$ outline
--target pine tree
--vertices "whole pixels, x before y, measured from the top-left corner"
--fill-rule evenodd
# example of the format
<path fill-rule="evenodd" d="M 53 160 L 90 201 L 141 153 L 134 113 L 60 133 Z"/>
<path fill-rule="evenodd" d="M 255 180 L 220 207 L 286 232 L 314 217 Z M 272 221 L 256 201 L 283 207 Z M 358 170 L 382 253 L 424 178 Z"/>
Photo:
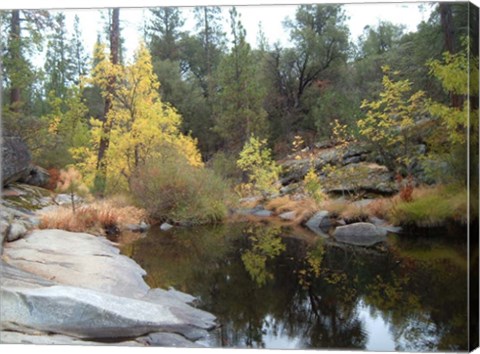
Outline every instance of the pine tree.
<path fill-rule="evenodd" d="M 268 130 L 267 114 L 263 107 L 263 102 L 265 94 L 258 80 L 255 59 L 250 47 L 246 40 L 246 32 L 240 21 L 239 15 L 234 6 L 230 12 L 231 23 L 232 45 L 231 52 L 222 60 L 218 72 L 220 92 L 217 97 L 217 106 L 215 130 L 224 140 L 228 148 L 238 151 L 251 136 L 266 137 Z"/>
<path fill-rule="evenodd" d="M 73 83 L 74 69 L 74 64 L 70 55 L 70 46 L 68 42 L 65 24 L 65 15 L 60 12 L 54 18 L 54 31 L 49 35 L 48 40 L 44 70 L 46 74 L 45 91 L 49 95 L 52 91 L 54 96 L 65 100 L 68 87 Z"/>

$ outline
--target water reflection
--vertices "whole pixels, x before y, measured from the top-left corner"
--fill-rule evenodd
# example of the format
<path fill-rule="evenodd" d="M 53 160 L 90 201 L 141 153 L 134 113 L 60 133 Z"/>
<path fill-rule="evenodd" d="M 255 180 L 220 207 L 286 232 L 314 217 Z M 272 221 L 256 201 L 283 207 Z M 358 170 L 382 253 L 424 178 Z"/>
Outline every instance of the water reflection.
<path fill-rule="evenodd" d="M 414 351 L 453 350 L 467 350 L 467 287 L 466 246 L 460 242 L 455 243 L 441 239 L 426 240 L 415 238 L 393 239 L 390 252 L 336 246 L 308 234 L 304 235 L 274 226 L 243 224 L 235 224 L 175 231 L 170 233 L 152 232 L 145 238 L 125 246 L 123 252 L 135 259 L 148 272 L 147 281 L 152 287 L 171 287 L 193 294 L 200 299 L 200 307 L 215 314 L 223 326 L 211 335 L 212 346 L 268 348 L 323 348 Z"/>

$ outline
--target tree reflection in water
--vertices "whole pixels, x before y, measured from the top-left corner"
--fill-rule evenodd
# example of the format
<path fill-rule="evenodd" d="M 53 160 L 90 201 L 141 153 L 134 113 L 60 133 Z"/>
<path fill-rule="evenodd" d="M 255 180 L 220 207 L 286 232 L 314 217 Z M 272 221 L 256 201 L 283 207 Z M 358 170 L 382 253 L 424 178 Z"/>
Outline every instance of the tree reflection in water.
<path fill-rule="evenodd" d="M 374 333 L 367 333 L 367 322 L 379 316 L 388 326 L 390 337 L 383 338 L 386 348 L 395 346 L 396 350 L 420 351 L 441 350 L 466 350 L 467 334 L 466 330 L 467 320 L 466 248 L 463 244 L 453 245 L 439 239 L 428 242 L 396 240 L 390 253 L 358 248 L 341 247 L 310 236 L 303 236 L 282 228 L 251 224 L 236 224 L 211 227 L 177 230 L 173 233 L 150 232 L 149 236 L 124 247 L 124 252 L 136 260 L 148 273 L 147 280 L 151 286 L 167 288 L 171 286 L 199 297 L 199 307 L 216 314 L 222 327 L 213 334 L 214 346 L 268 348 L 322 348 L 369 349 L 369 342 Z M 360 317 L 359 308 L 371 309 L 367 316 Z"/>

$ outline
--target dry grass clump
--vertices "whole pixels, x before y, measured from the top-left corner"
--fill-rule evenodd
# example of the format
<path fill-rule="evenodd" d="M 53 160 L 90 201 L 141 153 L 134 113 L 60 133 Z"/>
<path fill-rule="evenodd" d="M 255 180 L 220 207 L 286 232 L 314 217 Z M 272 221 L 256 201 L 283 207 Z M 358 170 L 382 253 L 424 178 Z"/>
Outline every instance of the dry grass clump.
<path fill-rule="evenodd" d="M 353 222 L 364 221 L 368 219 L 369 215 L 368 211 L 367 206 L 362 207 L 354 204 L 346 200 L 340 199 L 342 200 L 328 200 L 322 203 L 321 206 L 322 210 L 327 210 L 332 216 L 344 219 L 347 222 Z"/>
<path fill-rule="evenodd" d="M 128 224 L 138 224 L 147 219 L 146 212 L 142 209 L 121 203 L 118 199 L 112 198 L 112 199 L 97 201 L 90 204 L 81 206 L 74 212 L 69 207 L 60 207 L 53 210 L 42 213 L 39 228 L 44 229 L 60 229 L 75 232 L 86 232 L 96 234 L 104 234 L 107 232 L 118 231 Z"/>
<path fill-rule="evenodd" d="M 293 199 L 289 196 L 283 196 L 270 200 L 265 206 L 265 208 L 272 211 L 277 214 L 279 214 L 290 211 L 295 211 L 295 218 L 290 222 L 293 224 L 299 224 L 303 222 L 312 216 L 315 212 L 319 210 L 318 204 L 313 198 L 307 197 L 297 199 Z"/>

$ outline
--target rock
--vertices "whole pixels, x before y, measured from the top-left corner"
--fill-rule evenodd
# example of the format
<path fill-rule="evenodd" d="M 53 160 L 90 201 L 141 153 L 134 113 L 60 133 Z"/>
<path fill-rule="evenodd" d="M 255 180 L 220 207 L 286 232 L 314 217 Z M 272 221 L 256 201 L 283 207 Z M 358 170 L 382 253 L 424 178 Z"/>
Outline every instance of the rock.
<path fill-rule="evenodd" d="M 252 212 L 252 215 L 259 217 L 271 217 L 273 214 L 273 212 L 268 210 L 262 209 L 260 210 L 256 210 Z"/>
<path fill-rule="evenodd" d="M 337 241 L 354 245 L 363 246 L 371 246 L 377 243 L 386 241 L 386 231 L 370 223 L 361 222 L 337 227 L 333 233 L 333 236 Z"/>
<path fill-rule="evenodd" d="M 144 270 L 131 259 L 120 254 L 120 250 L 104 237 L 98 237 L 83 233 L 76 233 L 60 230 L 35 230 L 24 238 L 5 245 L 4 254 L 8 256 L 9 264 L 30 273 L 62 284 L 87 288 L 120 296 L 135 297 L 140 297 L 145 295 L 149 289 L 143 278 L 146 274 Z"/>
<path fill-rule="evenodd" d="M 31 156 L 27 146 L 23 140 L 19 137 L 2 135 L 2 185 L 4 186 L 28 176 L 30 169 Z"/>
<path fill-rule="evenodd" d="M 295 219 L 296 216 L 296 212 L 294 211 L 288 211 L 290 212 L 285 212 L 279 215 L 279 216 L 281 219 L 290 221 Z"/>
<path fill-rule="evenodd" d="M 150 346 L 171 347 L 194 348 L 200 348 L 205 346 L 191 342 L 184 337 L 178 334 L 172 333 L 165 333 L 159 332 L 161 333 L 152 333 L 147 336 L 141 337 L 136 340 L 138 342 Z"/>
<path fill-rule="evenodd" d="M 6 245 L 4 259 L 9 262 L 1 261 L 1 277 L 0 328 L 5 331 L 15 331 L 28 334 L 53 333 L 91 340 L 104 339 L 115 343 L 127 338 L 143 336 L 156 332 L 164 332 L 180 334 L 183 338 L 172 336 L 163 336 L 163 341 L 167 338 L 178 340 L 185 344 L 204 337 L 208 331 L 216 326 L 215 317 L 207 312 L 196 309 L 188 304 L 194 301 L 194 297 L 175 290 L 150 289 L 143 279 L 145 272 L 139 265 L 129 258 L 120 254 L 114 244 L 102 237 L 56 230 L 36 230 L 22 239 Z M 47 340 L 46 336 L 38 341 Z"/>
<path fill-rule="evenodd" d="M 352 202 L 352 206 L 353 205 L 358 208 L 364 208 L 370 205 L 374 200 L 375 199 L 363 199 L 359 200 Z"/>
<path fill-rule="evenodd" d="M 39 166 L 33 165 L 31 165 L 30 168 L 28 175 L 20 179 L 19 182 L 35 186 L 42 187 L 46 186 L 49 182 L 50 178 L 50 175 L 48 171 L 43 168 Z"/>
<path fill-rule="evenodd" d="M 353 156 L 351 157 L 345 158 L 343 161 L 343 165 L 349 165 L 347 164 L 357 163 L 361 162 L 365 160 L 365 157 L 361 156 Z"/>
<path fill-rule="evenodd" d="M 140 336 L 152 332 L 164 331 L 178 333 L 188 333 L 192 328 L 211 329 L 216 326 L 214 316 L 203 311 L 189 307 L 187 311 L 185 309 L 102 293 L 93 290 L 67 286 L 55 286 L 36 288 L 13 288 L 2 286 L 1 290 L 2 302 L 1 313 L 2 328 L 6 330 L 24 328 L 32 328 L 45 332 L 50 332 L 68 335 L 80 338 L 93 339 L 131 338 Z"/>
<path fill-rule="evenodd" d="M 46 345 L 96 345 L 111 345 L 114 343 L 107 343 L 88 341 L 63 335 L 43 333 L 29 334 L 11 331 L 0 331 L 0 343 L 5 344 L 23 344 Z M 136 341 L 122 341 L 120 342 L 115 342 L 114 345 L 127 346 L 143 346 L 143 343 Z"/>
<path fill-rule="evenodd" d="M 172 225 L 168 223 L 162 223 L 160 226 L 160 230 L 165 231 L 167 231 L 173 228 L 173 225 Z"/>
<path fill-rule="evenodd" d="M 59 205 L 69 205 L 72 203 L 72 199 L 70 194 L 59 194 L 55 196 L 55 203 Z M 83 200 L 84 199 L 76 195 L 75 194 L 73 198 L 75 203 L 81 203 Z"/>
<path fill-rule="evenodd" d="M 24 223 L 19 222 L 15 221 L 10 226 L 9 231 L 6 237 L 7 242 L 12 242 L 17 240 L 23 237 L 27 232 L 27 228 Z"/>
<path fill-rule="evenodd" d="M 370 216 L 372 217 L 369 217 L 369 221 L 376 226 L 386 231 L 387 232 L 396 233 L 400 233 L 402 230 L 402 228 L 397 226 L 395 226 L 388 224 L 385 220 L 378 218 L 374 216 Z"/>
<path fill-rule="evenodd" d="M 327 236 L 324 231 L 324 230 L 329 228 L 331 226 L 331 222 L 329 218 L 329 214 L 328 211 L 320 211 L 316 213 L 304 224 L 312 231 L 321 236 L 326 237 L 328 237 Z"/>
<path fill-rule="evenodd" d="M 362 162 L 346 165 L 338 169 L 327 177 L 321 177 L 322 186 L 327 193 L 349 193 L 369 192 L 381 194 L 392 194 L 398 191 L 393 174 L 384 166 L 373 163 Z"/>
<path fill-rule="evenodd" d="M 142 222 L 139 224 L 128 224 L 124 226 L 125 229 L 132 232 L 143 232 L 147 231 L 150 227 L 151 226 L 145 223 L 146 222 Z"/>

